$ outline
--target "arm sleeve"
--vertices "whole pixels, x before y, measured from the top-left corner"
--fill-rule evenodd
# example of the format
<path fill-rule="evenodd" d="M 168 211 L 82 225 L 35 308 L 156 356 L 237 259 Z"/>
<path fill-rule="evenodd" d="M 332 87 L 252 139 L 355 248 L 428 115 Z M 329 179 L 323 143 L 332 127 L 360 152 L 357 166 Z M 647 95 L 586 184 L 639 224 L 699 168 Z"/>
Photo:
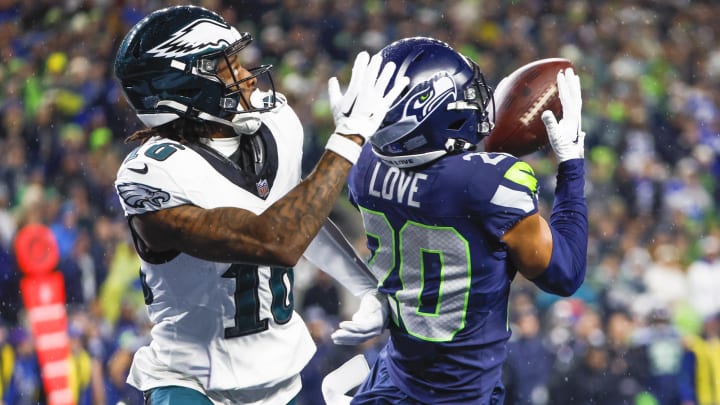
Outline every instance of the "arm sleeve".
<path fill-rule="evenodd" d="M 587 209 L 584 194 L 584 159 L 574 159 L 559 163 L 555 199 L 549 223 L 553 239 L 553 249 L 549 266 L 541 275 L 532 281 L 544 291 L 561 296 L 570 296 L 579 288 L 585 278 L 588 237 Z"/>
<path fill-rule="evenodd" d="M 681 365 L 681 369 L 678 378 L 678 387 L 680 399 L 682 401 L 689 401 L 695 403 L 697 403 L 696 391 L 694 386 L 695 376 L 696 359 L 694 353 L 686 349 L 686 350 L 683 354 Z"/>
<path fill-rule="evenodd" d="M 304 257 L 314 265 L 332 277 L 347 289 L 355 296 L 360 297 L 366 292 L 377 288 L 377 281 L 372 275 L 364 260 L 362 260 L 334 223 L 328 218 L 325 223 L 304 253 Z"/>

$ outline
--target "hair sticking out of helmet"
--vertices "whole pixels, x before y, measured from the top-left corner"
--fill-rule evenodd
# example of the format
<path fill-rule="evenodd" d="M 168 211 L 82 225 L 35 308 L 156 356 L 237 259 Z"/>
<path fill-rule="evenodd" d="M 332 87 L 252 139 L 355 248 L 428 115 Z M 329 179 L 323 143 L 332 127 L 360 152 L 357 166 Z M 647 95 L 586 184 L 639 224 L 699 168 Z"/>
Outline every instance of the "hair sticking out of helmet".
<path fill-rule="evenodd" d="M 381 127 L 370 139 L 375 154 L 388 164 L 397 167 L 413 167 L 431 162 L 447 154 L 474 149 L 481 139 L 493 129 L 486 109 L 492 101 L 492 90 L 486 83 L 476 63 L 456 51 L 442 41 L 425 37 L 411 37 L 394 42 L 381 50 L 384 63 L 394 62 L 398 68 L 393 78 L 405 76 L 410 78 L 410 85 L 398 98 L 386 115 Z"/>
<path fill-rule="evenodd" d="M 232 78 L 229 82 L 217 73 L 224 69 L 234 72 L 235 55 L 252 43 L 252 36 L 247 32 L 240 33 L 217 14 L 204 8 L 195 6 L 174 6 L 153 12 L 135 25 L 125 37 L 118 51 L 115 61 L 115 74 L 121 85 L 125 96 L 141 121 L 149 127 L 159 126 L 182 117 L 198 121 L 214 121 L 233 127 L 233 118 L 236 114 L 255 113 L 269 110 L 275 107 L 274 101 L 255 107 L 248 96 L 242 92 L 249 87 L 248 80 L 253 86 L 261 77 L 267 85 L 268 94 L 275 94 L 273 82 L 269 72 L 273 65 L 265 65 L 248 69 L 249 75 L 241 78 L 231 73 Z"/>

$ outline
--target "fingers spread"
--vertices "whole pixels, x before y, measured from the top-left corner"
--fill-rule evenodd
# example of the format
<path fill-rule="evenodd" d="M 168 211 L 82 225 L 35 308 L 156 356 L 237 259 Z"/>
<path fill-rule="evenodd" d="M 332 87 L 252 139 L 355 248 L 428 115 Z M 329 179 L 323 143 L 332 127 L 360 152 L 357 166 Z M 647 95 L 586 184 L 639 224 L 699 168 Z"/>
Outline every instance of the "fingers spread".
<path fill-rule="evenodd" d="M 363 82 L 367 74 L 369 55 L 366 51 L 362 51 L 356 57 L 352 71 L 350 82 L 343 98 L 341 107 L 343 112 L 348 112 L 352 107 L 357 97 L 363 86 Z"/>
<path fill-rule="evenodd" d="M 328 92 L 330 105 L 333 107 L 337 106 L 342 97 L 342 95 L 337 77 L 331 77 L 328 81 Z"/>

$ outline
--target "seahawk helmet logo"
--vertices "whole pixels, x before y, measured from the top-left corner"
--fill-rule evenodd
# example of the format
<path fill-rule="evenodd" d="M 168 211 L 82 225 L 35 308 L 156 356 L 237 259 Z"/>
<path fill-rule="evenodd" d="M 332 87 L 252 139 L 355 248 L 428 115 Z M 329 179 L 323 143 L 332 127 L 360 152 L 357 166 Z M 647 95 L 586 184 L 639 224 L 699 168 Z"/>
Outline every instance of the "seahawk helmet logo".
<path fill-rule="evenodd" d="M 233 27 L 218 21 L 204 18 L 196 20 L 187 25 L 171 35 L 169 39 L 147 51 L 148 53 L 157 57 L 172 58 L 185 56 L 195 54 L 221 50 L 228 47 L 241 39 L 241 34 Z"/>
<path fill-rule="evenodd" d="M 450 97 L 452 102 L 457 99 L 457 95 L 455 83 L 453 77 L 447 72 L 439 72 L 428 80 L 419 84 L 413 90 L 405 105 L 402 121 L 414 118 L 416 122 L 420 123 L 434 111 L 441 106 L 444 105 Z"/>
<path fill-rule="evenodd" d="M 413 131 L 437 110 L 444 107 L 450 101 L 457 100 L 457 91 L 454 79 L 449 73 L 444 71 L 437 73 L 428 79 L 415 85 L 402 100 L 397 103 L 395 108 L 385 118 L 393 123 L 376 132 L 370 140 L 375 147 L 381 150 L 388 150 L 392 153 L 397 153 L 418 148 L 427 143 L 425 136 L 414 137 L 415 141 L 405 139 Z M 398 142 L 404 139 L 401 146 Z"/>

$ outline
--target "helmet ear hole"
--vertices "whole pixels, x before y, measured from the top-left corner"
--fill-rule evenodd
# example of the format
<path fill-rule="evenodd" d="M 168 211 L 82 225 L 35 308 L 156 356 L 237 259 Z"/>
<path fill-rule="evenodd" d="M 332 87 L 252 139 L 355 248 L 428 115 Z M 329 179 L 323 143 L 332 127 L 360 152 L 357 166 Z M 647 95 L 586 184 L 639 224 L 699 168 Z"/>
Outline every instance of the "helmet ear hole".
<path fill-rule="evenodd" d="M 467 121 L 467 120 L 463 118 L 452 122 L 448 127 L 449 130 L 458 130 L 462 128 L 463 126 Z"/>

